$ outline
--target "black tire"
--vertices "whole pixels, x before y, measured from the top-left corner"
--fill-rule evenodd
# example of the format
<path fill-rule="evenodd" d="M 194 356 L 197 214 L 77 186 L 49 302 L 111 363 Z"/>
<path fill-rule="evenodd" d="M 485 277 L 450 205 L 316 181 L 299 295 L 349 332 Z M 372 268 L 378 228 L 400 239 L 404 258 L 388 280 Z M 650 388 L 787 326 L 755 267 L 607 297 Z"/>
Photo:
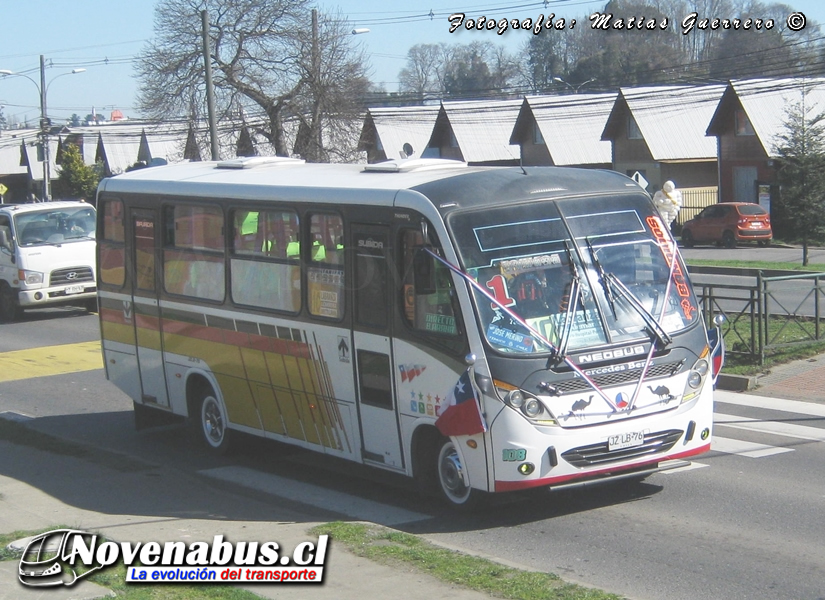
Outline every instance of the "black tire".
<path fill-rule="evenodd" d="M 20 318 L 22 314 L 22 310 L 18 303 L 18 300 L 14 291 L 6 282 L 0 282 L 0 321 L 10 323 Z"/>
<path fill-rule="evenodd" d="M 723 233 L 722 240 L 723 244 L 726 248 L 731 249 L 736 248 L 737 242 L 733 233 L 728 230 Z"/>
<path fill-rule="evenodd" d="M 98 312 L 98 302 L 97 298 L 92 298 L 85 300 L 83 306 L 87 312 L 94 313 Z"/>
<path fill-rule="evenodd" d="M 692 233 L 689 229 L 682 230 L 681 237 L 682 245 L 687 248 L 693 248 L 695 244 L 695 240 Z"/>
<path fill-rule="evenodd" d="M 463 470 L 458 453 L 452 440 L 444 438 L 440 446 L 436 459 L 436 474 L 441 496 L 451 508 L 462 510 L 470 510 L 477 507 L 484 493 L 466 485 L 462 476 Z"/>
<path fill-rule="evenodd" d="M 209 451 L 218 455 L 225 455 L 231 447 L 231 431 L 227 428 L 228 421 L 224 406 L 210 387 L 205 387 L 200 393 L 194 404 L 195 412 L 191 415 L 193 419 L 193 424 L 199 434 L 200 439 Z"/>

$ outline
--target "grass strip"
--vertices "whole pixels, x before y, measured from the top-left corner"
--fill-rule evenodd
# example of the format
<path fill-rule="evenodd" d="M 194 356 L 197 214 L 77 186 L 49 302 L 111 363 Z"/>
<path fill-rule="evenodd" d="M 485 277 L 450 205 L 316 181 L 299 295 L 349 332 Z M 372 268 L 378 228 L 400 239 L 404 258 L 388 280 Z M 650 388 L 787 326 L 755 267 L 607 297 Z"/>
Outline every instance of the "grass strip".
<path fill-rule="evenodd" d="M 439 547 L 419 537 L 373 524 L 334 522 L 318 526 L 311 531 L 312 535 L 329 534 L 334 541 L 342 544 L 352 553 L 386 565 L 411 567 L 445 582 L 501 598 L 525 600 L 621 600 L 620 596 L 574 584 L 566 583 L 555 574 L 519 570 L 482 558 Z"/>

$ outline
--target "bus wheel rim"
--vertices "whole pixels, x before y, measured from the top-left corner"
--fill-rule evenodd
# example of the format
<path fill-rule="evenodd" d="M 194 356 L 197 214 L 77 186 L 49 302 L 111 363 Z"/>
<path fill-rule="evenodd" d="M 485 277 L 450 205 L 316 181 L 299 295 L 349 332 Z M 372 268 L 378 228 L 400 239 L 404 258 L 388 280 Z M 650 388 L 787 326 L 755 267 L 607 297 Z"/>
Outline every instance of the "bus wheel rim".
<path fill-rule="evenodd" d="M 204 401 L 202 415 L 203 429 L 206 439 L 211 445 L 216 447 L 220 445 L 224 437 L 225 432 L 223 415 L 220 407 L 216 399 L 212 397 L 207 397 Z"/>
<path fill-rule="evenodd" d="M 457 452 L 453 445 L 450 441 L 443 446 L 439 456 L 438 469 L 439 479 L 444 492 L 452 502 L 459 503 L 466 501 L 470 494 L 470 488 L 465 484 L 463 474 L 463 467 Z"/>

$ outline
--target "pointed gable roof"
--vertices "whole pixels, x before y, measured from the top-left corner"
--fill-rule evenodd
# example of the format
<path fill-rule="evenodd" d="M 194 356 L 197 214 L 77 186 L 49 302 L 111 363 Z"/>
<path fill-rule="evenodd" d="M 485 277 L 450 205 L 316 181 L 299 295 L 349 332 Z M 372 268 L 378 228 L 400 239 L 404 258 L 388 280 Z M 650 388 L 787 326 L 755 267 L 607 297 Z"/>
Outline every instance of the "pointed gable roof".
<path fill-rule="evenodd" d="M 602 139 L 602 132 L 616 99 L 616 93 L 605 94 L 576 94 L 557 96 L 529 96 L 525 98 L 511 136 L 510 143 L 515 143 L 524 138 L 525 130 L 532 122 L 530 118 L 531 113 L 541 133 L 553 163 L 556 166 L 598 164 L 610 164 L 612 160 L 612 151 L 610 142 Z"/>
<path fill-rule="evenodd" d="M 437 127 L 443 126 L 451 130 L 457 142 L 465 161 L 469 163 L 478 163 L 500 161 L 518 161 L 520 156 L 518 146 L 510 144 L 510 138 L 521 108 L 522 100 L 504 100 L 496 101 L 481 101 L 442 102 L 439 113 Z M 430 139 L 430 146 L 437 134 L 434 127 L 433 135 Z"/>
<path fill-rule="evenodd" d="M 364 151 L 373 143 L 382 148 L 388 159 L 396 159 L 401 157 L 405 144 L 409 144 L 413 151 L 407 158 L 418 158 L 427 146 L 440 109 L 440 105 L 423 105 L 421 106 L 391 107 L 379 107 L 369 108 L 366 115 L 359 142 L 358 149 Z"/>
<path fill-rule="evenodd" d="M 775 146 L 784 129 L 788 108 L 804 100 L 812 115 L 825 112 L 825 78 L 820 77 L 802 78 L 752 79 L 730 81 L 707 127 L 707 135 L 712 136 L 721 135 L 731 126 L 733 111 L 741 105 L 767 156 L 775 156 Z"/>
<path fill-rule="evenodd" d="M 713 84 L 700 86 L 655 86 L 622 88 L 605 126 L 602 139 L 615 140 L 624 129 L 626 123 L 622 117 L 626 110 L 632 115 L 654 160 L 661 161 L 710 160 L 717 157 L 716 139 L 706 136 L 706 130 L 726 86 Z"/>

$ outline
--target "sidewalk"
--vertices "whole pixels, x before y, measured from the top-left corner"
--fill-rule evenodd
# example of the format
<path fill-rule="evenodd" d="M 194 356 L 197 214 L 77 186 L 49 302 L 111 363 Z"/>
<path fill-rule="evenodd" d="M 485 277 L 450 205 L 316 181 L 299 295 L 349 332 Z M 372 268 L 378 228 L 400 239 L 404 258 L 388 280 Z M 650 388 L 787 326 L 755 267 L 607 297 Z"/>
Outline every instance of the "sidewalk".
<path fill-rule="evenodd" d="M 144 473 L 135 465 L 101 465 L 0 441 L 0 531 L 7 532 L 66 527 L 100 533 L 116 542 L 212 541 L 216 534 L 234 541 L 276 541 L 282 548 L 291 550 L 301 542 L 318 540 L 307 532 L 320 523 L 307 521 L 304 513 L 273 498 L 263 501 L 244 497 L 241 503 L 232 491 L 210 485 L 204 478 L 186 476 L 158 465 L 147 465 Z M 453 586 L 426 575 L 380 564 L 351 554 L 332 541 L 328 550 L 323 584 L 246 584 L 243 588 L 265 598 L 305 600 L 360 600 L 404 597 L 413 600 L 449 599 L 454 600 L 481 600 L 490 596 Z M 113 595 L 110 591 L 83 580 L 71 587 L 33 588 L 23 586 L 17 579 L 18 560 L 0 562 L 0 600 L 65 599 L 89 600 Z"/>
<path fill-rule="evenodd" d="M 755 389 L 749 389 L 747 393 L 786 399 L 825 403 L 825 353 L 816 356 L 772 367 L 770 373 L 757 376 Z"/>

